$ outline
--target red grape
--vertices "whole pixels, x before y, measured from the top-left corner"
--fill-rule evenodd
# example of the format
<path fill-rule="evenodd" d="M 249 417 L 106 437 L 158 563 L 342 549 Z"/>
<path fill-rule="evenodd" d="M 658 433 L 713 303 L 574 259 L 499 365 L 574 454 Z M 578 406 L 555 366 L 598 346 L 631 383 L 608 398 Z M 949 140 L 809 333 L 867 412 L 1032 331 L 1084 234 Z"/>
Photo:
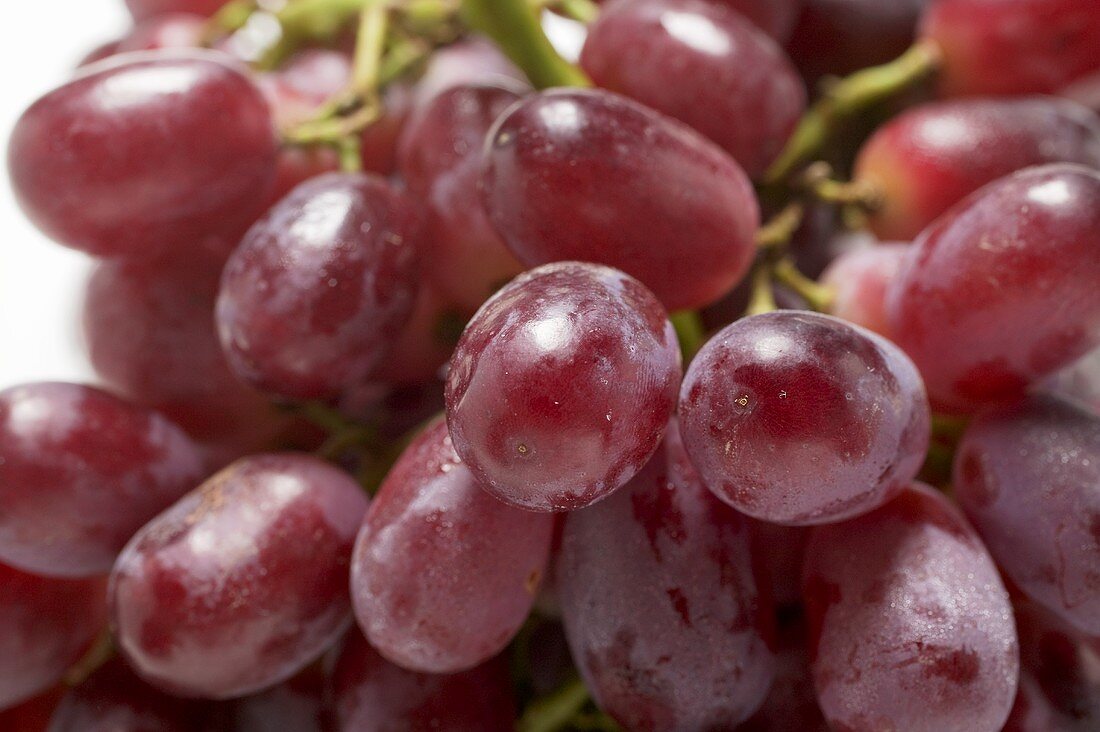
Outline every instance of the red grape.
<path fill-rule="evenodd" d="M 750 520 L 749 524 L 752 532 L 754 553 L 759 559 L 763 576 L 770 587 L 770 593 L 776 607 L 781 611 L 801 603 L 801 583 L 802 565 L 810 529 L 806 527 L 783 526 L 760 521 Z"/>
<path fill-rule="evenodd" d="M 806 106 L 806 91 L 796 71 L 775 42 L 734 11 L 702 0 L 620 0 L 607 4 L 589 29 L 580 64 L 598 86 L 629 96 L 657 110 L 685 122 L 724 148 L 753 177 L 759 176 L 779 153 Z"/>
<path fill-rule="evenodd" d="M 684 443 L 708 486 L 723 500 L 739 510 L 760 520 L 802 526 L 837 521 L 871 510 L 897 494 L 918 472 L 927 451 L 930 415 L 927 400 L 916 368 L 895 345 L 875 334 L 830 316 L 796 311 L 781 311 L 745 318 L 730 325 L 706 344 L 693 361 L 681 386 L 680 413 Z"/>
<path fill-rule="evenodd" d="M 886 310 L 886 293 L 889 285 L 899 274 L 909 245 L 904 243 L 887 243 L 853 249 L 842 254 L 830 264 L 821 277 L 821 283 L 832 288 L 834 295 L 830 310 L 831 314 L 885 336 L 889 337 L 889 328 Z"/>
<path fill-rule="evenodd" d="M 411 313 L 415 297 L 417 251 L 420 223 L 411 201 L 380 178 L 366 175 L 333 173 L 306 182 L 281 201 L 252 227 L 225 267 L 216 312 L 218 330 L 231 367 L 240 378 L 262 390 L 285 397 L 303 399 L 332 397 L 364 378 L 377 365 Z"/>
<path fill-rule="evenodd" d="M 780 630 L 776 658 L 775 678 L 763 705 L 747 722 L 737 728 L 737 732 L 829 732 L 829 727 L 826 723 L 814 694 L 808 650 L 806 646 L 804 622 L 800 618 Z"/>
<path fill-rule="evenodd" d="M 229 714 L 232 722 L 230 732 L 327 732 L 331 729 L 329 709 L 326 704 L 325 676 L 319 668 L 311 668 L 293 678 L 267 690 L 235 701 Z"/>
<path fill-rule="evenodd" d="M 157 16 L 139 23 L 123 38 L 119 41 L 114 53 L 118 53 L 164 49 L 196 48 L 202 46 L 207 20 L 200 15 L 181 13 L 171 13 Z"/>
<path fill-rule="evenodd" d="M 372 373 L 371 379 L 394 385 L 418 384 L 440 378 L 465 323 L 465 318 L 441 297 L 430 284 L 422 283 L 419 289 L 413 311 L 389 353 Z"/>
<path fill-rule="evenodd" d="M 415 87 L 414 108 L 422 107 L 430 103 L 434 97 L 453 87 L 472 85 L 509 85 L 513 83 L 526 84 L 526 79 L 523 73 L 491 43 L 483 39 L 473 37 L 445 47 L 434 53 L 428 61 L 424 73 Z"/>
<path fill-rule="evenodd" d="M 119 650 L 143 679 L 173 694 L 220 699 L 244 695 L 285 680 L 319 656 L 345 629 L 350 609 L 347 575 L 355 533 L 366 507 L 366 498 L 349 475 L 314 458 L 290 453 L 246 458 L 221 471 L 143 528 L 120 556 L 111 577 L 111 614 Z"/>
<path fill-rule="evenodd" d="M 188 249 L 208 234 L 237 230 L 257 213 L 275 176 L 276 140 L 267 103 L 245 72 L 225 63 L 226 56 L 214 52 L 183 51 L 165 55 L 126 56 L 89 67 L 79 76 L 36 101 L 17 122 L 8 146 L 9 169 L 16 197 L 28 216 L 48 235 L 62 243 L 98 256 L 143 256 L 167 250 Z"/>
<path fill-rule="evenodd" d="M 1070 624 L 1091 635 L 1100 635 L 1100 417 L 1073 404 L 1045 395 L 982 412 L 969 426 L 958 448 L 954 469 L 954 482 L 957 498 L 1003 570 L 1024 593 Z"/>
<path fill-rule="evenodd" d="M 640 283 L 619 271 L 597 265 L 567 262 L 543 266 L 521 275 L 491 298 L 474 317 L 455 349 L 446 385 L 447 417 L 456 452 L 484 488 L 505 502 L 536 511 L 573 510 L 610 494 L 641 469 L 657 447 L 672 409 L 681 372 L 680 355 L 674 330 L 659 302 Z"/>
<path fill-rule="evenodd" d="M 0 393 L 0 556 L 0 561 L 40 575 L 63 577 L 84 577 L 107 573 L 124 545 L 146 522 L 200 482 L 203 468 L 200 454 L 187 435 L 161 415 L 130 404 L 95 388 L 71 384 L 45 382 L 12 387 Z"/>
<path fill-rule="evenodd" d="M 662 446 L 647 466 L 618 493 L 596 506 L 572 513 L 566 519 L 558 570 L 558 587 L 565 627 L 575 659 L 596 702 L 627 730 L 692 730 L 731 729 L 750 716 L 762 703 L 772 679 L 774 660 L 770 645 L 772 607 L 758 591 L 750 550 L 750 531 L 746 519 L 717 500 L 707 489 L 688 458 L 673 422 Z"/>
<path fill-rule="evenodd" d="M 1077 166 L 1060 164 L 1026 169 L 984 187 L 942 216 L 915 241 L 899 276 L 888 286 L 887 307 L 890 334 L 918 364 L 934 403 L 949 411 L 969 411 L 986 402 L 1019 394 L 1028 384 L 1060 369 L 1100 344 L 1100 287 L 1100 263 L 1095 232 L 1100 231 L 1100 172 Z"/>
<path fill-rule="evenodd" d="M 891 502 L 873 512 L 848 522 L 814 528 L 807 551 L 804 587 L 811 633 L 812 671 L 818 699 L 831 728 L 857 732 L 892 729 L 920 732 L 997 732 L 1008 716 L 1017 684 L 1018 649 L 1011 605 L 992 560 L 961 514 L 940 494 L 916 483 Z"/>
<path fill-rule="evenodd" d="M 968 99 L 927 104 L 900 115 L 879 129 L 860 151 L 855 170 L 856 179 L 875 185 L 883 192 L 881 208 L 874 211 L 869 222 L 879 237 L 909 241 L 956 203 L 988 183 L 1028 166 L 1056 162 L 1076 162 L 1100 168 L 1100 118 L 1075 103 L 1051 98 L 1034 97 L 1015 99 Z"/>
<path fill-rule="evenodd" d="M 105 584 L 101 578 L 75 580 L 50 578 L 27 574 L 13 568 L 0 564 L 0 645 L 0 709 L 6 709 L 48 689 L 60 680 L 68 668 L 77 661 L 104 627 L 106 619 Z"/>
<path fill-rule="evenodd" d="M 134 18 L 139 21 L 159 14 L 184 12 L 205 16 L 211 16 L 229 0 L 126 0 L 126 4 Z"/>
<path fill-rule="evenodd" d="M 709 0 L 713 2 L 725 5 L 742 15 L 762 30 L 781 43 L 789 37 L 799 12 L 799 4 L 805 0 Z"/>
<path fill-rule="evenodd" d="M 451 673 L 471 668 L 500 653 L 528 617 L 547 563 L 554 521 L 553 515 L 523 511 L 504 504 L 483 491 L 455 453 L 444 419 L 438 418 L 411 443 L 389 473 L 367 513 L 352 558 L 351 584 L 357 619 L 368 639 L 386 658 L 406 668 L 431 673 Z"/>
<path fill-rule="evenodd" d="M 9 730 L 16 732 L 46 732 L 52 714 L 65 688 L 61 686 L 56 686 L 49 691 L 25 701 L 15 706 L 0 710 L 0 729 Z"/>
<path fill-rule="evenodd" d="M 335 701 L 339 729 L 356 732 L 512 732 L 515 716 L 512 692 L 506 670 L 495 661 L 461 673 L 449 675 L 433 675 L 410 672 L 386 661 L 357 633 L 352 632 L 335 667 L 334 678 Z"/>
<path fill-rule="evenodd" d="M 1100 19 L 1095 0 L 939 0 L 930 4 L 922 23 L 921 34 L 937 43 L 944 55 L 940 77 L 941 91 L 949 95 L 1001 95 L 1055 92 L 1075 80 L 1100 69 Z"/>
<path fill-rule="evenodd" d="M 588 90 L 557 90 L 528 97 L 499 121 L 490 136 L 482 173 L 482 183 L 491 220 L 519 261 L 530 266 L 564 260 L 594 261 L 619 268 L 644 282 L 670 310 L 702 306 L 719 299 L 744 276 L 755 254 L 754 238 L 760 214 L 751 185 L 737 164 L 695 132 L 634 102 L 607 92 Z"/>
<path fill-rule="evenodd" d="M 413 113 L 400 138 L 398 153 L 400 174 L 413 194 L 423 201 L 427 214 L 427 233 L 432 243 L 431 250 L 423 258 L 423 270 L 444 297 L 469 312 L 474 311 L 499 287 L 521 271 L 523 267 L 506 247 L 488 220 L 477 186 L 485 137 L 498 117 L 521 97 L 522 86 L 459 85 L 439 93 Z"/>

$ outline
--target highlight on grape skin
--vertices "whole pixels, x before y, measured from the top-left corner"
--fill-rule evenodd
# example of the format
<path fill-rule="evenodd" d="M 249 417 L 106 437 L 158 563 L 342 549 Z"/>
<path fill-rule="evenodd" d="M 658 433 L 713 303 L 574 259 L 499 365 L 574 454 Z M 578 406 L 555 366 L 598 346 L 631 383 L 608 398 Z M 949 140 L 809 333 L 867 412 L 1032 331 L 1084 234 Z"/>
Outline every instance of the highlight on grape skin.
<path fill-rule="evenodd" d="M 10 96 L 19 98 L 22 68 L 64 55 L 79 62 L 12 120 L 6 158 L 13 199 L 33 228 L 88 263 L 76 323 L 40 321 L 65 295 L 29 253 L 42 243 L 11 235 L 0 265 L 21 281 L 4 307 L 0 382 L 0 730 L 16 732 L 779 732 L 1075 732 L 1100 729 L 1100 2 L 1082 0 L 87 0 L 62 13 L 28 3 Z M 53 362 L 47 346 L 78 338 L 87 363 Z M 128 24 L 112 38 L 91 38 L 112 3 Z M 82 50 L 53 47 L 50 22 L 89 42 Z"/>

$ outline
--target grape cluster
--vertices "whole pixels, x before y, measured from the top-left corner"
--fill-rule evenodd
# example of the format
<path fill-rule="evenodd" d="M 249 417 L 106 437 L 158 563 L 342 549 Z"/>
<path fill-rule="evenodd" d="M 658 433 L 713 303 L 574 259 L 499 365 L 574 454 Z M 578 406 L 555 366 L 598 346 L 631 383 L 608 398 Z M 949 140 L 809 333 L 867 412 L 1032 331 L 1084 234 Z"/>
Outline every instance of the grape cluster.
<path fill-rule="evenodd" d="M 16 123 L 7 152 L 13 190 L 25 213 L 48 237 L 97 259 L 83 301 L 84 338 L 98 384 L 27 383 L 0 390 L 0 730 L 19 732 L 539 732 L 597 730 L 608 732 L 1080 732 L 1100 730 L 1100 100 L 1100 5 L 1094 0 L 392 0 L 287 0 L 126 0 L 136 24 L 127 36 L 90 52 L 71 80 L 37 100 Z"/>

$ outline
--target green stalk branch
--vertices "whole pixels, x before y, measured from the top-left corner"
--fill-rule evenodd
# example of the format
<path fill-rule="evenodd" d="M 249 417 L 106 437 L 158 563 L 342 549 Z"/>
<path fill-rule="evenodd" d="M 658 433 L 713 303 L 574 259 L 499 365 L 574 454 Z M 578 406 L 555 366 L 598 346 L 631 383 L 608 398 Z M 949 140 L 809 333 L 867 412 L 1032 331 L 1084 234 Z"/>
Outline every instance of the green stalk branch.
<path fill-rule="evenodd" d="M 827 312 L 834 298 L 834 293 L 830 288 L 820 284 L 802 274 L 789 257 L 784 257 L 776 262 L 773 269 L 773 275 L 776 281 L 788 287 L 806 301 L 810 308 L 818 312 Z"/>
<path fill-rule="evenodd" d="M 687 365 L 704 344 L 706 335 L 704 325 L 698 311 L 686 310 L 670 314 L 670 318 L 678 338 L 683 358 L 683 365 Z"/>
<path fill-rule="evenodd" d="M 589 694 L 581 678 L 575 678 L 567 682 L 550 694 L 538 700 L 529 706 L 516 726 L 516 732 L 556 732 L 565 728 L 578 714 L 589 700 Z"/>

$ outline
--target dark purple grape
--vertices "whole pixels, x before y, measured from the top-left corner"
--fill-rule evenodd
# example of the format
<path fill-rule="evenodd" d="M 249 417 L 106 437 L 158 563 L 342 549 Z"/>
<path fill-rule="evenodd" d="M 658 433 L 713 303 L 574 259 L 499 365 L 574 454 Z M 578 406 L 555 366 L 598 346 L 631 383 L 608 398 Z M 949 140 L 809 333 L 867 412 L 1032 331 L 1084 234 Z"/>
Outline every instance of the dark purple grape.
<path fill-rule="evenodd" d="M 264 391 L 295 399 L 330 399 L 365 378 L 381 360 L 411 313 L 415 297 L 420 221 L 411 201 L 380 178 L 359 174 L 332 173 L 309 181 L 295 189 L 252 227 L 225 267 L 216 312 L 219 334 L 232 369 L 240 378 Z"/>
<path fill-rule="evenodd" d="M 572 513 L 566 519 L 558 570 L 558 589 L 566 630 L 576 662 L 596 703 L 627 730 L 693 730 L 730 729 L 751 716 L 763 701 L 772 679 L 774 660 L 770 646 L 772 607 L 758 591 L 750 549 L 750 532 L 747 520 L 717 500 L 706 488 L 690 462 L 672 422 L 661 447 L 647 466 L 618 493 L 596 506 Z"/>
<path fill-rule="evenodd" d="M 623 94 L 688 124 L 725 149 L 753 178 L 760 176 L 781 151 L 807 105 L 804 84 L 778 44 L 740 15 L 719 4 L 695 0 L 617 0 L 606 5 L 590 28 L 581 57 L 581 66 L 598 86 Z"/>
<path fill-rule="evenodd" d="M 1100 344 L 1100 262 L 1096 237 L 1100 227 L 1100 172 L 1080 166 L 1060 164 L 1027 169 L 999 180 L 971 195 L 926 229 L 914 243 L 900 274 L 888 287 L 887 308 L 890 334 L 918 365 L 932 399 L 943 410 L 970 412 L 984 403 L 1020 394 L 1029 384 L 1057 371 Z"/>
<path fill-rule="evenodd" d="M 1100 635 L 1100 416 L 1052 396 L 1037 395 L 1015 404 L 996 407 L 981 413 L 968 427 L 957 450 L 954 468 L 954 482 L 957 498 L 1004 572 L 1024 593 L 1068 623 L 1091 635 Z"/>
<path fill-rule="evenodd" d="M 891 502 L 873 512 L 847 522 L 814 528 L 807 548 L 804 587 L 811 638 L 812 672 L 819 702 L 831 728 L 862 732 L 893 729 L 909 732 L 998 732 L 1009 714 L 1018 678 L 1018 646 L 1010 601 L 989 554 L 964 519 L 942 494 L 916 483 Z"/>
<path fill-rule="evenodd" d="M 781 311 L 743 318 L 721 331 L 704 346 L 692 363 L 681 387 L 680 416 L 685 445 L 708 486 L 722 499 L 742 512 L 761 520 L 792 525 L 807 525 L 837 521 L 867 512 L 893 497 L 914 478 L 924 460 L 929 438 L 929 407 L 918 373 L 905 354 L 884 338 L 834 317 L 805 312 Z"/>
<path fill-rule="evenodd" d="M 27 574 L 13 568 L 0 564 L 0 650 L 0 710 L 9 708 L 45 691 L 60 681 L 65 673 L 82 655 L 106 625 L 105 582 L 100 578 L 75 580 L 50 578 Z"/>
<path fill-rule="evenodd" d="M 631 478 L 656 450 L 672 410 L 681 373 L 680 354 L 673 328 L 660 304 L 644 286 L 624 273 L 599 265 L 565 262 L 540 267 L 521 275 L 492 297 L 470 321 L 456 347 L 446 385 L 447 419 L 456 452 L 485 489 L 505 502 L 535 511 L 573 510 L 603 498 Z"/>
<path fill-rule="evenodd" d="M 501 652 L 528 617 L 547 564 L 554 522 L 553 515 L 520 510 L 498 501 L 482 489 L 454 451 L 445 420 L 438 418 L 411 443 L 388 474 L 364 519 L 352 558 L 351 587 L 357 619 L 368 640 L 387 658 L 405 668 L 430 673 L 451 673 L 471 668 Z"/>
<path fill-rule="evenodd" d="M 44 576 L 81 577 L 106 574 L 125 544 L 147 521 L 197 485 L 203 476 L 202 457 L 193 443 L 180 429 L 157 413 L 136 407 L 96 388 L 71 384 L 45 382 L 12 387 L 0 393 L 0 547 L 0 561 Z"/>
<path fill-rule="evenodd" d="M 307 455 L 287 454 L 246 458 L 219 472 L 135 535 L 115 565 L 111 582 L 111 617 L 119 650 L 143 679 L 171 693 L 217 699 L 237 697 L 283 681 L 317 658 L 346 628 L 350 610 L 347 576 L 354 537 L 367 503 L 358 485 L 345 473 Z"/>
<path fill-rule="evenodd" d="M 230 719 L 229 732 L 329 732 L 332 728 L 326 697 L 326 677 L 320 668 L 310 668 L 291 679 L 257 694 L 236 700 L 228 714 Z"/>
<path fill-rule="evenodd" d="M 227 56 L 210 52 L 188 51 L 164 55 L 129 56 L 95 65 L 70 82 L 39 99 L 19 118 L 8 145 L 8 165 L 16 197 L 26 213 L 46 234 L 64 244 L 98 256 L 146 256 L 168 250 L 187 250 L 209 234 L 236 230 L 250 222 L 264 202 L 275 175 L 276 140 L 267 103 L 243 70 L 226 63 Z"/>
<path fill-rule="evenodd" d="M 889 338 L 889 326 L 886 311 L 886 294 L 889 284 L 898 276 L 909 247 L 908 243 L 884 243 L 854 249 L 843 253 L 833 261 L 821 276 L 821 283 L 833 289 L 833 298 L 830 308 L 831 314 Z"/>
<path fill-rule="evenodd" d="M 505 110 L 521 98 L 522 86 L 459 85 L 439 93 L 413 113 L 400 138 L 398 153 L 400 174 L 412 193 L 423 201 L 427 214 L 427 232 L 432 248 L 423 258 L 422 269 L 445 298 L 469 312 L 476 310 L 493 292 L 523 269 L 489 222 L 477 185 L 485 137 L 496 120 Z"/>
<path fill-rule="evenodd" d="M 512 732 L 515 719 L 515 704 L 506 668 L 494 661 L 465 672 L 449 675 L 435 675 L 414 673 L 387 662 L 358 633 L 352 632 L 349 637 L 334 671 L 334 687 L 338 729 L 350 732 Z"/>
<path fill-rule="evenodd" d="M 601 90 L 555 90 L 528 97 L 499 121 L 489 137 L 481 178 L 488 212 L 499 233 L 521 262 L 530 266 L 565 260 L 593 261 L 619 268 L 643 282 L 671 310 L 703 306 L 720 298 L 744 276 L 756 252 L 754 239 L 760 213 L 749 181 L 735 162 L 695 132 L 632 101 Z"/>

